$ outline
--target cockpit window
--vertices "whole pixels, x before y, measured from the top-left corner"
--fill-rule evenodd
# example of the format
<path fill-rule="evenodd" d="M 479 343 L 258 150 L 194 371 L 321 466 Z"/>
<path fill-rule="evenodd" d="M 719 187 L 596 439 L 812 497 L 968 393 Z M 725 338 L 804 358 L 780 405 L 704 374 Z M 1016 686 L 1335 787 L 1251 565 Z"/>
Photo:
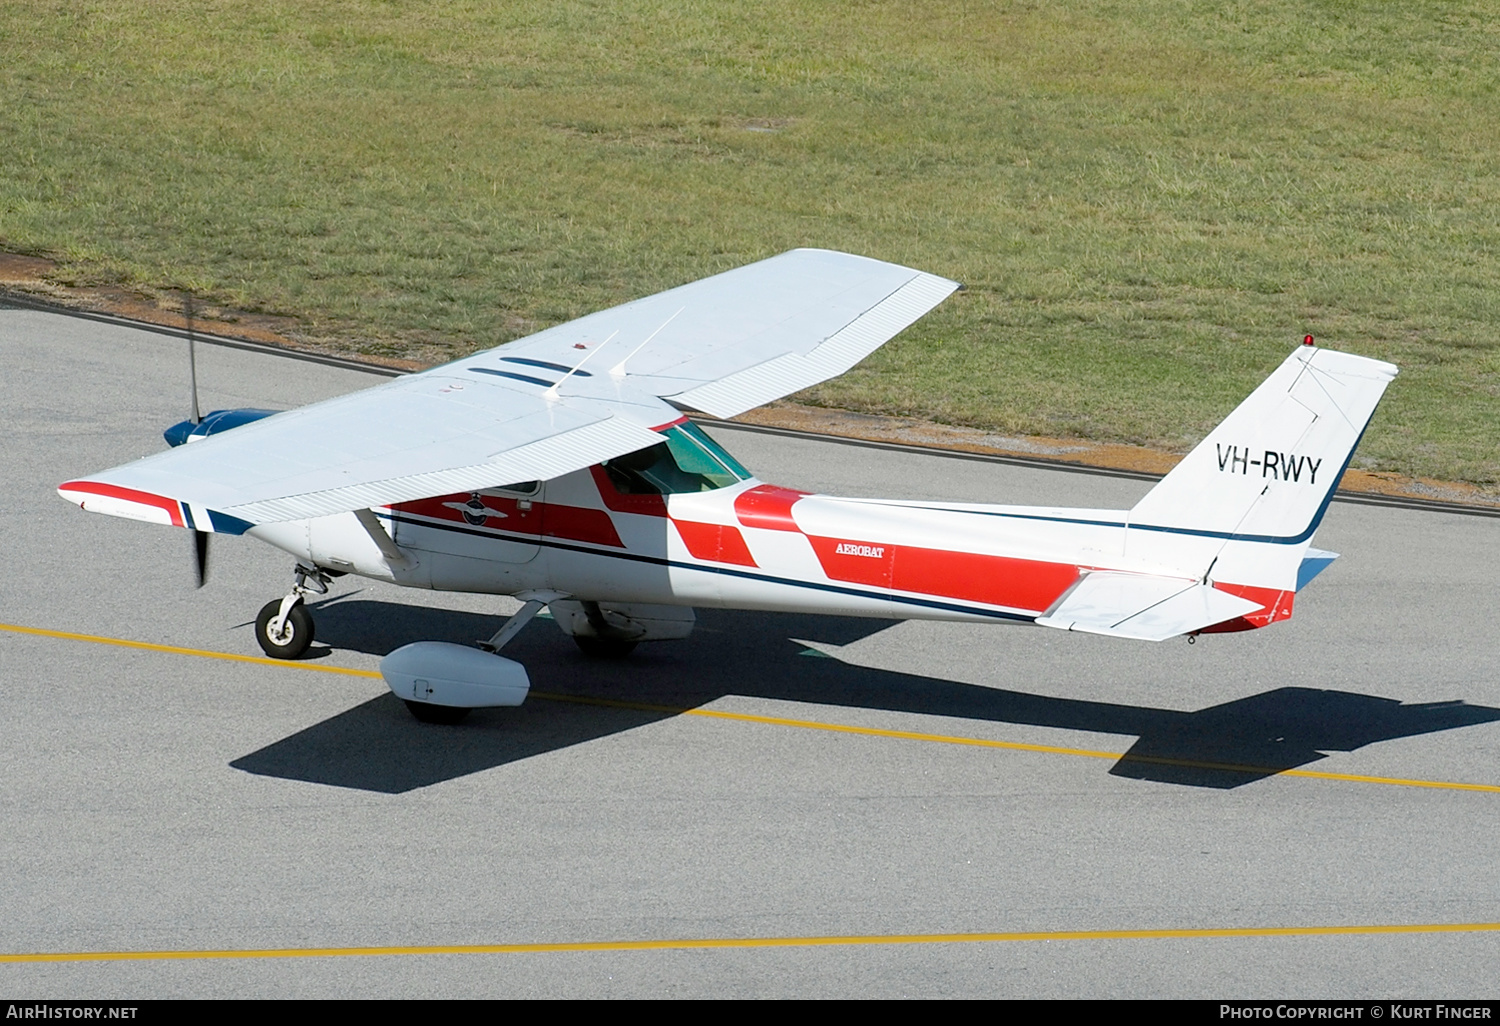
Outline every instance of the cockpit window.
<path fill-rule="evenodd" d="M 695 425 L 685 422 L 662 433 L 664 442 L 605 462 L 603 466 L 615 487 L 621 494 L 675 494 L 709 491 L 735 484 L 753 475 Z"/>
<path fill-rule="evenodd" d="M 537 493 L 540 487 L 540 481 L 526 481 L 499 486 L 486 490 L 492 492 L 502 492 L 526 495 L 533 495 Z"/>
<path fill-rule="evenodd" d="M 698 426 L 690 421 L 686 421 L 667 432 L 670 445 L 674 436 L 692 441 L 702 451 L 706 453 L 717 463 L 734 475 L 736 481 L 747 480 L 753 477 L 752 473 L 742 465 Z"/>

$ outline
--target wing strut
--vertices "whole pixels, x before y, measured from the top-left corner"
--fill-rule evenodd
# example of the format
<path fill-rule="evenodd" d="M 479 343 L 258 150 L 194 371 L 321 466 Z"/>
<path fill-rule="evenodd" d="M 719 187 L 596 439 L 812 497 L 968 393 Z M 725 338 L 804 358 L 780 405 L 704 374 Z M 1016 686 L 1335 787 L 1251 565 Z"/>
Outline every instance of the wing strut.
<path fill-rule="evenodd" d="M 378 548 L 388 564 L 396 568 L 408 568 L 415 564 L 413 559 L 401 551 L 390 535 L 381 524 L 371 509 L 366 508 L 353 511 L 356 518 Z"/>

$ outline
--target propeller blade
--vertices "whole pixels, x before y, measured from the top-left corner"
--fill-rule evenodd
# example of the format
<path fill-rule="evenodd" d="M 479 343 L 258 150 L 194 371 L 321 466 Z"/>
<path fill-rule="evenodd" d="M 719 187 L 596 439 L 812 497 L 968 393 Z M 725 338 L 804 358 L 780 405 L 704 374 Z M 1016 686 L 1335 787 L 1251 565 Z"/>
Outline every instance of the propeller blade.
<path fill-rule="evenodd" d="M 209 532 L 194 530 L 194 562 L 196 574 L 196 587 L 201 588 L 206 584 L 208 564 Z"/>
<path fill-rule="evenodd" d="M 187 335 L 189 354 L 191 398 L 191 422 L 196 425 L 201 422 L 202 418 L 200 412 L 196 379 L 195 343 L 194 332 L 194 300 L 191 293 L 185 293 L 183 304 Z"/>
<path fill-rule="evenodd" d="M 196 425 L 202 422 L 198 398 L 196 370 L 194 324 L 195 316 L 194 297 L 189 291 L 183 295 L 183 309 L 186 326 L 189 359 L 191 402 L 191 422 Z M 201 588 L 206 584 L 208 567 L 209 532 L 193 530 L 193 552 L 196 587 Z"/>

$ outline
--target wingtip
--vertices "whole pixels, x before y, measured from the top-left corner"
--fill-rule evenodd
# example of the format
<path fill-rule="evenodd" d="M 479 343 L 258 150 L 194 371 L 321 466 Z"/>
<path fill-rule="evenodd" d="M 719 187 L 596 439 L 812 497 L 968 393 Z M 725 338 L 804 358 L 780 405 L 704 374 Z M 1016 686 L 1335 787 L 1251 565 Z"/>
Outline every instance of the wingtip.
<path fill-rule="evenodd" d="M 84 492 L 84 486 L 86 482 L 73 480 L 65 482 L 56 487 L 57 494 L 62 498 L 82 508 L 85 503 L 81 496 Z"/>

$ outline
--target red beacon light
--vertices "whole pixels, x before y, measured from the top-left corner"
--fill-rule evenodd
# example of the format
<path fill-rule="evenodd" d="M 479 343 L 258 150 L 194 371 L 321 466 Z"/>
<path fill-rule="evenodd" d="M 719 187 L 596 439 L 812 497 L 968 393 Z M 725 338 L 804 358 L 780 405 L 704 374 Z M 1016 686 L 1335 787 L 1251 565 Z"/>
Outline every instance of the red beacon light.
<path fill-rule="evenodd" d="M 1310 334 L 1304 335 L 1303 344 L 1305 346 L 1314 346 L 1314 336 Z"/>

